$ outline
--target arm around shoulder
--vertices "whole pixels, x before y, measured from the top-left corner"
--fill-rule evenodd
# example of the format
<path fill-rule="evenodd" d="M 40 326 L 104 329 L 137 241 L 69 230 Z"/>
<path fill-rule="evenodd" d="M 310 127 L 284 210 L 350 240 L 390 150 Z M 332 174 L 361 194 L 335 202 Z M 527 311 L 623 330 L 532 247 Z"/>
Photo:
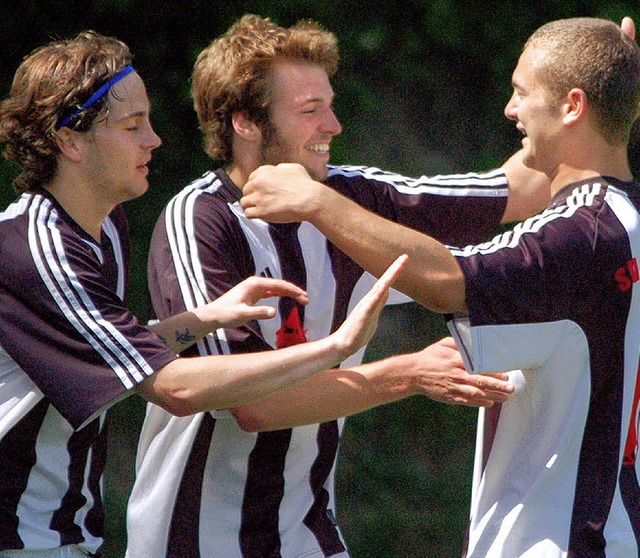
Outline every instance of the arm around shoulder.
<path fill-rule="evenodd" d="M 548 177 L 543 173 L 532 169 L 526 166 L 523 161 L 523 153 L 521 149 L 510 157 L 503 165 L 509 184 L 509 195 L 505 212 L 502 219 L 502 223 L 521 221 L 544 210 L 550 201 L 550 183 Z"/>

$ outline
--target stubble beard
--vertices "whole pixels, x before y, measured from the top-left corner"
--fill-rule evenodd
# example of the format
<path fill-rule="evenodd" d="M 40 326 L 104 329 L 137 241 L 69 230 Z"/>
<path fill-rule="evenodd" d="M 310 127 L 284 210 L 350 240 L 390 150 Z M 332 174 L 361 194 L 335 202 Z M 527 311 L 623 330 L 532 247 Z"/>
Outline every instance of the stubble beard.
<path fill-rule="evenodd" d="M 278 133 L 274 126 L 269 122 L 262 127 L 263 140 L 260 153 L 260 165 L 276 165 L 282 163 L 297 163 L 303 166 L 313 180 L 320 182 L 324 182 L 327 178 L 328 172 L 326 165 L 323 166 L 323 170 L 319 171 L 306 165 L 300 161 L 297 161 L 292 157 L 287 156 L 287 150 Z"/>

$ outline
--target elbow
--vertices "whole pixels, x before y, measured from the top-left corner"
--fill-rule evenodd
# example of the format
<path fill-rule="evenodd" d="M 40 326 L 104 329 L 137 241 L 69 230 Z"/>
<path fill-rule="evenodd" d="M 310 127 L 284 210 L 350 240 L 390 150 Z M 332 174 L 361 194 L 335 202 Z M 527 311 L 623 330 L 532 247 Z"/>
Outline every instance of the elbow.
<path fill-rule="evenodd" d="M 256 405 L 244 405 L 239 407 L 233 407 L 227 409 L 234 418 L 238 426 L 243 432 L 252 433 L 279 429 L 281 427 L 273 423 L 270 419 L 270 413 Z"/>
<path fill-rule="evenodd" d="M 456 291 L 455 289 L 432 290 L 419 289 L 407 294 L 415 301 L 433 312 L 441 314 L 450 314 L 458 312 L 462 312 L 466 310 L 465 294 L 464 289 Z"/>
<path fill-rule="evenodd" d="M 178 391 L 174 392 L 165 392 L 161 395 L 153 398 L 153 402 L 169 413 L 177 417 L 185 417 L 199 412 L 203 410 L 195 406 L 189 396 L 184 393 L 184 389 L 182 392 Z"/>
<path fill-rule="evenodd" d="M 186 388 L 180 388 L 168 386 L 161 386 L 154 376 L 151 376 L 138 386 L 138 391 L 141 396 L 148 401 L 157 405 L 169 413 L 177 417 L 183 417 L 198 413 L 203 410 L 195 404 L 193 394 Z"/>
<path fill-rule="evenodd" d="M 428 303 L 424 305 L 434 312 L 441 314 L 453 314 L 465 311 L 466 307 L 464 300 L 453 300 L 450 298 L 433 298 L 429 299 Z"/>
<path fill-rule="evenodd" d="M 182 398 L 176 395 L 163 398 L 159 404 L 164 410 L 177 417 L 184 417 L 195 414 L 202 410 L 193 405 L 189 399 Z"/>
<path fill-rule="evenodd" d="M 410 266 L 402 273 L 393 286 L 398 290 L 405 293 L 415 301 L 434 312 L 442 314 L 453 313 L 464 310 L 466 297 L 465 278 L 459 265 L 455 259 L 446 248 L 442 247 L 443 253 L 439 260 L 430 256 L 426 258 L 418 253 L 414 258 L 418 263 Z"/>

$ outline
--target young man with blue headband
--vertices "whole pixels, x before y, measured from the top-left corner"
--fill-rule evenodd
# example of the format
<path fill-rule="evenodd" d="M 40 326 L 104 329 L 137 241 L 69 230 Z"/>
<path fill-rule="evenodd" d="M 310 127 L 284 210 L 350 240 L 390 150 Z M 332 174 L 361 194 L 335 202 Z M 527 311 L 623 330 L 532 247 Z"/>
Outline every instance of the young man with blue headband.
<path fill-rule="evenodd" d="M 124 69 L 118 72 L 103 85 L 96 90 L 82 106 L 56 124 L 55 128 L 58 130 L 64 127 L 71 125 L 76 118 L 83 112 L 90 108 L 93 105 L 99 102 L 105 98 L 110 88 L 116 83 L 131 73 L 135 71 L 132 65 L 127 65 Z"/>
<path fill-rule="evenodd" d="M 143 82 L 131 65 L 131 55 L 123 42 L 86 31 L 72 40 L 55 42 L 34 51 L 18 67 L 9 96 L 0 103 L 0 142 L 6 146 L 4 154 L 22 169 L 14 184 L 21 196 L 0 215 L 0 557 L 34 558 L 100 556 L 104 534 L 101 478 L 105 461 L 108 407 L 135 391 L 174 414 L 181 415 L 236 404 L 267 395 L 338 363 L 366 343 L 372 334 L 389 285 L 406 260 L 402 257 L 371 293 L 366 302 L 355 309 L 336 333 L 316 342 L 264 354 L 183 359 L 175 354 L 219 326 L 241 324 L 248 320 L 273 316 L 275 312 L 270 306 L 253 306 L 263 298 L 290 296 L 303 305 L 309 300 L 302 289 L 280 280 L 253 277 L 214 302 L 161 322 L 152 328 L 142 326 L 125 306 L 129 250 L 126 222 L 121 203 L 145 194 L 152 151 L 161 144 L 149 121 L 149 102 Z"/>

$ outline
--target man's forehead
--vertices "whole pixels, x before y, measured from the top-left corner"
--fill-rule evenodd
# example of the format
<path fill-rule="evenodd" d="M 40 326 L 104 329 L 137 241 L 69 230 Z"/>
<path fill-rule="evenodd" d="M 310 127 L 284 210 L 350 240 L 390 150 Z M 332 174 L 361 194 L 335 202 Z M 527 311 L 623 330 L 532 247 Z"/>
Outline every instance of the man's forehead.
<path fill-rule="evenodd" d="M 534 44 L 528 46 L 523 54 L 527 54 L 528 58 L 527 59 L 528 63 L 534 68 L 537 68 L 546 63 L 549 56 L 548 48 L 544 48 L 541 44 L 534 43 Z"/>
<path fill-rule="evenodd" d="M 108 96 L 109 110 L 111 116 L 119 119 L 134 116 L 147 114 L 150 110 L 148 96 L 143 81 L 137 73 L 132 73 L 113 86 L 110 91 Z"/>
<path fill-rule="evenodd" d="M 530 81 L 534 79 L 535 72 L 545 61 L 547 57 L 547 52 L 544 50 L 535 46 L 528 46 L 522 53 L 514 70 L 512 81 L 516 84 L 523 81 Z"/>
<path fill-rule="evenodd" d="M 293 61 L 282 61 L 274 64 L 270 76 L 269 83 L 271 92 L 275 97 L 284 98 L 290 101 L 305 102 L 313 98 L 324 99 L 327 95 L 332 96 L 333 92 L 327 73 L 320 65 L 310 63 Z"/>

